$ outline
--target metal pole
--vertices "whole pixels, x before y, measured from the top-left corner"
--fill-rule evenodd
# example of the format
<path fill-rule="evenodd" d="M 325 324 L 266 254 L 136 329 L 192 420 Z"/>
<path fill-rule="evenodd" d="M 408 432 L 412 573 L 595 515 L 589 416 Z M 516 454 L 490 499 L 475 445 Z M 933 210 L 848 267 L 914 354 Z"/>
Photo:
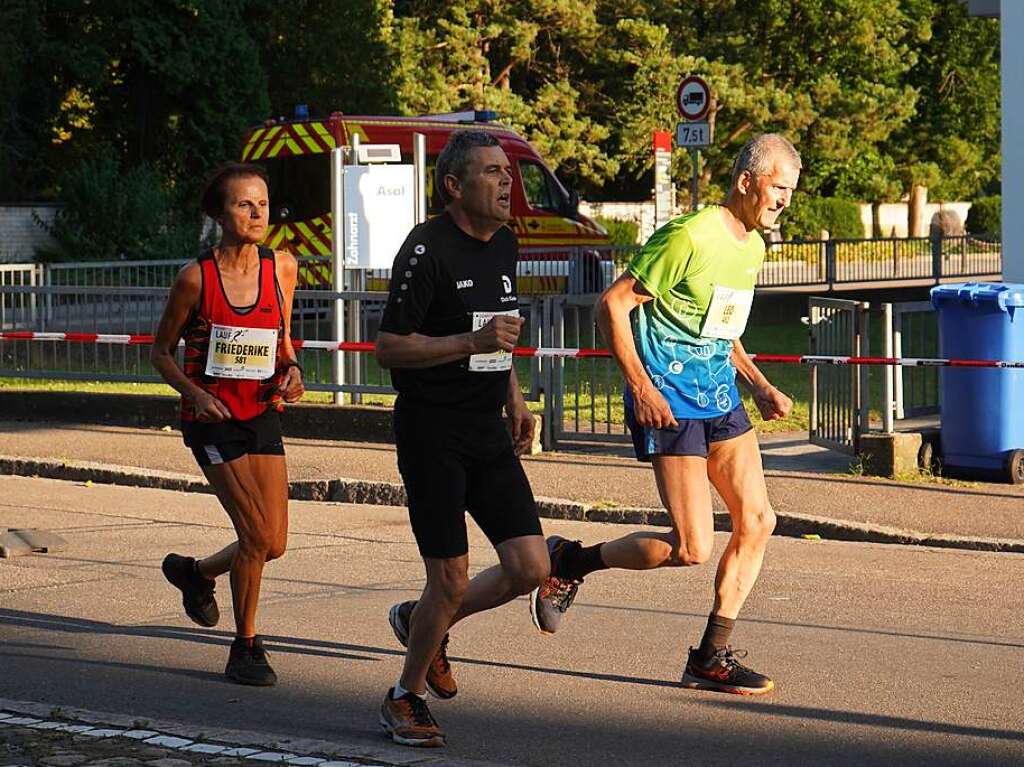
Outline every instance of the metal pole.
<path fill-rule="evenodd" d="M 344 290 L 345 246 L 344 159 L 345 150 L 342 146 L 331 150 L 331 200 L 332 222 L 332 284 L 335 293 L 340 293 Z M 333 303 L 332 320 L 332 338 L 336 340 L 344 340 L 344 301 L 337 295 Z M 343 385 L 345 381 L 345 373 L 342 354 L 334 352 L 331 359 L 332 382 L 337 385 Z M 337 390 L 332 397 L 335 404 L 343 404 L 343 394 Z"/>
<path fill-rule="evenodd" d="M 415 220 L 417 224 L 424 222 L 427 217 L 428 202 L 427 195 L 426 162 L 427 157 L 426 140 L 426 135 L 421 133 L 413 133 L 413 160 L 415 172 Z"/>
<path fill-rule="evenodd" d="M 901 374 L 895 366 L 888 365 L 883 368 L 882 395 L 882 432 L 891 435 L 894 431 L 894 378 Z M 881 307 L 882 311 L 883 335 L 883 356 L 890 358 L 894 356 L 893 312 L 891 303 L 883 303 Z"/>
<path fill-rule="evenodd" d="M 361 302 L 357 300 L 350 300 L 348 313 L 346 319 L 346 340 L 355 341 L 361 341 Z M 350 354 L 348 358 L 348 380 L 353 384 L 358 385 L 361 381 L 362 358 L 360 354 Z M 365 290 L 365 269 L 349 269 L 349 290 L 360 292 Z M 353 134 L 351 138 L 351 165 L 359 165 L 358 152 L 360 145 L 360 138 L 358 134 Z M 351 392 L 350 399 L 351 404 L 361 404 L 361 395 L 356 392 Z"/>
<path fill-rule="evenodd" d="M 691 186 L 691 211 L 696 211 L 698 203 L 698 178 L 699 156 L 699 149 L 694 147 L 690 149 L 692 169 Z"/>

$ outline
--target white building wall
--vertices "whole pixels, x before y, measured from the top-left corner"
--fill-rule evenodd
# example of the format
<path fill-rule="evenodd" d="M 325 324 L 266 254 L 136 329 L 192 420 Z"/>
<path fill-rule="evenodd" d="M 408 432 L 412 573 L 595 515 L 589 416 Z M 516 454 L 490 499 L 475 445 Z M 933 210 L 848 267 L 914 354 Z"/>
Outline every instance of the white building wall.
<path fill-rule="evenodd" d="M 40 248 L 53 246 L 53 238 L 36 222 L 36 216 L 46 222 L 52 222 L 58 206 L 43 204 L 0 205 L 0 262 L 8 263 L 29 262 L 35 260 L 35 251 Z"/>

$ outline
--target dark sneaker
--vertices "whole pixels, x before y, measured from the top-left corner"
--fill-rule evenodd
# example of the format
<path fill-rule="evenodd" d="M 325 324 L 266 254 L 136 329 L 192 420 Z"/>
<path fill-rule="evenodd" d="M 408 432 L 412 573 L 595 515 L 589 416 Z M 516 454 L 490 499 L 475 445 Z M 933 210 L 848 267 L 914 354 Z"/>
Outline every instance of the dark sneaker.
<path fill-rule="evenodd" d="M 757 695 L 769 693 L 774 689 L 774 682 L 769 678 L 742 665 L 737 659 L 746 657 L 746 651 L 742 650 L 735 651 L 730 647 L 725 647 L 707 659 L 703 658 L 696 648 L 690 648 L 688 659 L 681 681 L 683 687 L 746 695 Z"/>
<path fill-rule="evenodd" d="M 457 694 L 458 690 L 447 655 L 447 648 L 450 636 L 446 633 L 437 652 L 432 660 L 427 672 L 426 683 L 428 691 L 439 699 L 451 699 Z M 403 647 L 408 647 L 408 642 L 412 613 L 417 601 L 407 601 L 391 607 L 389 614 L 389 622 L 396 637 Z"/>
<path fill-rule="evenodd" d="M 251 642 L 245 639 L 237 638 L 232 643 L 229 657 L 225 670 L 227 678 L 240 684 L 255 686 L 274 686 L 277 681 L 277 676 L 269 663 L 266 652 L 259 637 L 254 637 Z"/>
<path fill-rule="evenodd" d="M 551 574 L 542 585 L 534 589 L 530 596 L 530 612 L 534 624 L 543 634 L 552 634 L 556 632 L 565 613 L 572 604 L 582 581 L 559 577 L 559 563 L 567 551 L 581 547 L 580 541 L 571 541 L 560 536 L 554 535 L 547 538 L 547 542 L 551 563 Z"/>
<path fill-rule="evenodd" d="M 183 593 L 182 601 L 185 611 L 189 618 L 199 625 L 205 627 L 215 627 L 219 620 L 219 611 L 215 597 L 215 581 L 201 576 L 196 569 L 196 560 L 191 557 L 185 557 L 171 553 L 164 558 L 161 568 L 166 579 Z"/>
<path fill-rule="evenodd" d="M 432 716 L 425 701 L 411 691 L 396 700 L 392 698 L 394 688 L 390 688 L 380 709 L 380 723 L 395 743 L 406 746 L 421 747 L 440 747 L 445 745 L 446 737 Z"/>

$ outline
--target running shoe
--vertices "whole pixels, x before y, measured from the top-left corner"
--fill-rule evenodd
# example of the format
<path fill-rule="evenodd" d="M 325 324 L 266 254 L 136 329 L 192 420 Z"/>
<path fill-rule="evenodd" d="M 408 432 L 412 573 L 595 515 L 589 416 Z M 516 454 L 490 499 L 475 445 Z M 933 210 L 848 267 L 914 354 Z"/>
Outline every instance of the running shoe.
<path fill-rule="evenodd" d="M 440 747 L 445 745 L 446 737 L 432 716 L 424 700 L 412 692 L 407 692 L 397 700 L 392 698 L 394 688 L 390 688 L 380 709 L 380 724 L 390 736 L 394 742 L 401 745 L 417 747 Z"/>
<path fill-rule="evenodd" d="M 227 678 L 240 684 L 255 686 L 274 686 L 277 681 L 277 676 L 269 663 L 267 654 L 263 647 L 261 639 L 257 636 L 250 641 L 238 637 L 233 641 L 225 671 Z"/>
<path fill-rule="evenodd" d="M 746 695 L 757 695 L 769 693 L 774 689 L 774 683 L 770 678 L 742 665 L 738 659 L 745 658 L 748 653 L 744 650 L 734 650 L 728 646 L 717 651 L 709 658 L 703 658 L 696 648 L 690 648 L 688 659 L 681 681 L 682 687 Z"/>
<path fill-rule="evenodd" d="M 571 541 L 560 536 L 554 535 L 546 539 L 551 565 L 551 574 L 542 585 L 534 589 L 530 596 L 530 609 L 531 617 L 536 628 L 545 634 L 552 634 L 557 631 L 565 613 L 573 603 L 582 580 L 564 578 L 559 576 L 560 564 L 567 551 L 581 548 L 580 541 Z"/>
<path fill-rule="evenodd" d="M 215 581 L 201 576 L 198 572 L 195 559 L 171 553 L 164 558 L 161 567 L 163 574 L 168 581 L 182 592 L 182 603 L 188 617 L 197 624 L 204 627 L 215 627 L 219 620 L 219 610 L 215 597 Z"/>
<path fill-rule="evenodd" d="M 427 672 L 426 683 L 429 692 L 439 699 L 451 699 L 457 694 L 458 690 L 447 654 L 447 648 L 450 636 L 446 633 L 437 652 L 432 660 Z M 412 614 L 417 601 L 407 601 L 391 607 L 389 614 L 389 622 L 396 637 L 403 647 L 408 647 L 408 643 Z"/>

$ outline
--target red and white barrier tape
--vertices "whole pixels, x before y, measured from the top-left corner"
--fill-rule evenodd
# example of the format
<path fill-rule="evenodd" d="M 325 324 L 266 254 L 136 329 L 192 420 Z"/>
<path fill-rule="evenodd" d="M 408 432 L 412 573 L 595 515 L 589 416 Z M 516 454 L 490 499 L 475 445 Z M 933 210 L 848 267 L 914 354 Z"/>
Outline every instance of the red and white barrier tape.
<path fill-rule="evenodd" d="M 890 365 L 916 367 L 1018 368 L 1024 368 L 1024 361 L 929 358 L 902 358 L 810 355 L 752 354 L 751 358 L 762 363 L 825 365 Z M 135 345 L 148 345 L 153 343 L 155 336 L 136 334 L 112 334 L 10 331 L 0 333 L 0 340 L 19 341 L 43 341 Z M 518 347 L 512 353 L 518 357 L 559 358 L 607 358 L 612 356 L 607 349 L 588 348 Z M 293 339 L 293 348 L 364 353 L 372 353 L 375 345 L 369 342 L 345 342 Z"/>

